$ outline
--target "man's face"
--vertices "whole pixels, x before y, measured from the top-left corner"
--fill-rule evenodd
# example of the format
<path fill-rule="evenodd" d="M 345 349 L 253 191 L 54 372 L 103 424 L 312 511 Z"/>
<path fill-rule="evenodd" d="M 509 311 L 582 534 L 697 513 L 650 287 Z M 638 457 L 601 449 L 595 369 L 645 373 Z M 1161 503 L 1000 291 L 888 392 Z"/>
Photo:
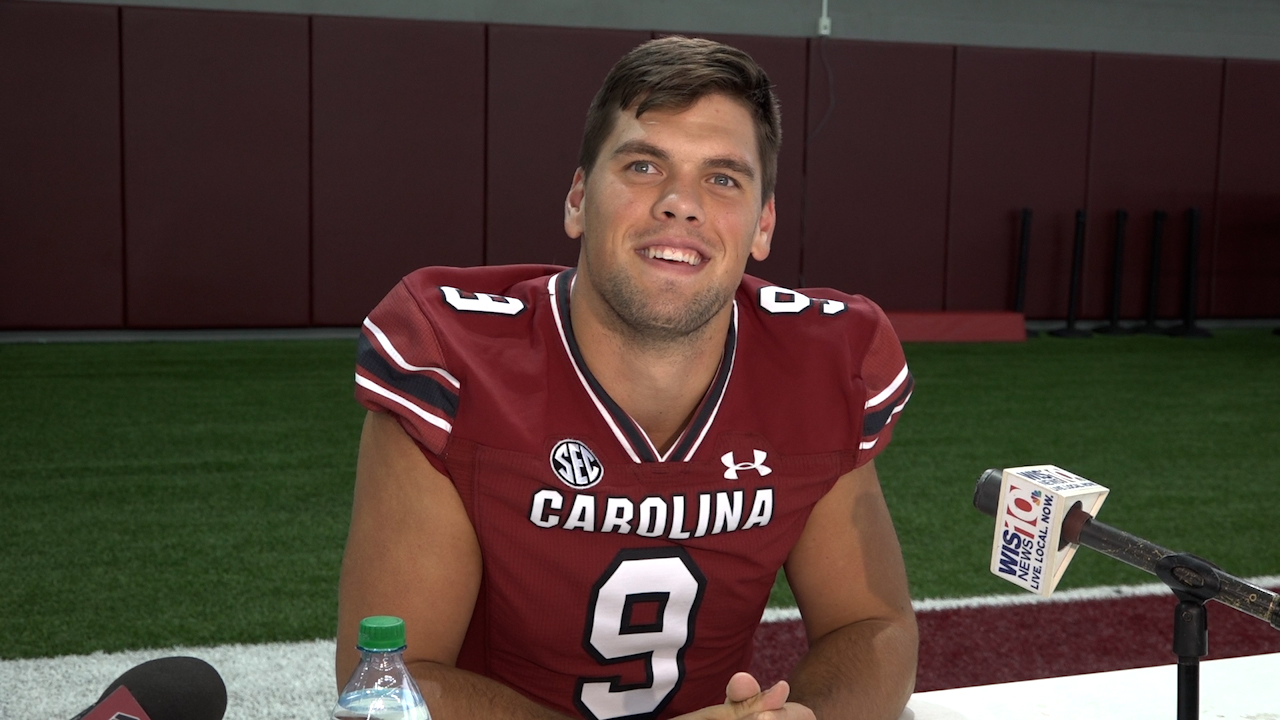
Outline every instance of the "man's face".
<path fill-rule="evenodd" d="M 773 197 L 762 203 L 760 158 L 751 114 L 743 105 L 723 95 L 709 95 L 682 111 L 650 110 L 637 119 L 632 111 L 619 112 L 589 176 L 578 169 L 566 202 L 565 228 L 569 236 L 582 239 L 578 283 L 588 283 L 587 292 L 597 294 L 631 332 L 660 341 L 690 335 L 727 307 L 741 279 L 748 255 L 762 261 L 767 255 L 775 219 Z"/>

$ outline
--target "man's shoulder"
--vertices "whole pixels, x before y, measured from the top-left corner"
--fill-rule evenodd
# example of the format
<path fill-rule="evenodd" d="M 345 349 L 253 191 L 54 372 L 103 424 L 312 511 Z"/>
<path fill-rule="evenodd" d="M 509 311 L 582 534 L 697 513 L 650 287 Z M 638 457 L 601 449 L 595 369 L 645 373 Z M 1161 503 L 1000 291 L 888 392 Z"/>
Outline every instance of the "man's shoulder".
<path fill-rule="evenodd" d="M 911 394 L 913 385 L 899 339 L 881 308 L 868 298 L 827 288 L 787 289 L 747 276 L 740 287 L 738 299 L 743 346 L 750 349 L 742 355 L 742 368 L 754 399 L 771 407 L 800 408 L 803 416 L 817 422 L 812 426 L 796 425 L 793 415 L 779 431 L 793 438 L 831 438 L 830 446 L 848 441 L 850 435 L 858 440 L 854 446 L 842 445 L 857 452 L 855 466 L 863 464 L 888 444 L 893 424 Z"/>
<path fill-rule="evenodd" d="M 505 265 L 499 266 L 456 267 L 433 266 L 419 269 L 405 276 L 370 314 L 370 320 L 391 322 L 393 318 L 417 318 L 434 326 L 436 333 L 449 334 L 454 327 L 466 328 L 470 332 L 486 333 L 492 330 L 514 330 L 513 317 L 528 320 L 547 299 L 550 281 L 565 268 L 542 265 Z"/>
<path fill-rule="evenodd" d="M 417 269 L 403 278 L 402 283 L 414 296 L 423 297 L 442 288 L 452 288 L 460 293 L 472 295 L 480 293 L 505 297 L 525 296 L 541 287 L 545 287 L 547 279 L 565 269 L 559 266 L 528 264 L 462 267 L 433 266 Z"/>
<path fill-rule="evenodd" d="M 883 311 L 876 303 L 862 295 L 850 294 L 830 288 L 786 288 L 750 275 L 745 275 L 738 292 L 739 305 L 747 320 L 761 326 L 770 333 L 822 343 L 866 345 L 880 329 L 891 329 Z"/>

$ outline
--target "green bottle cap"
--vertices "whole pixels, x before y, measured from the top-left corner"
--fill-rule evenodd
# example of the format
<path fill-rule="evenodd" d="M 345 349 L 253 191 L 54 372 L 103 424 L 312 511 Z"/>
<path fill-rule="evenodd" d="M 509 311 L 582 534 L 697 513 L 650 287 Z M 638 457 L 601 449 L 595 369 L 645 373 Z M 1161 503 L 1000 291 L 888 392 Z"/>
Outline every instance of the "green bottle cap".
<path fill-rule="evenodd" d="M 400 650 L 405 647 L 405 624 L 401 618 L 392 616 L 372 616 L 361 620 L 357 648 L 363 651 L 383 652 Z"/>

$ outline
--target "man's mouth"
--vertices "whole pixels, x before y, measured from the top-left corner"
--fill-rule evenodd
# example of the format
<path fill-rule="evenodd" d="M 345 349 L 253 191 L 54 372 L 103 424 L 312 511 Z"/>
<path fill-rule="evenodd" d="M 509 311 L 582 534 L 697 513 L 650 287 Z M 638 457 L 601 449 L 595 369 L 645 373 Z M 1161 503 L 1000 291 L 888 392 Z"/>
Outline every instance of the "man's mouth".
<path fill-rule="evenodd" d="M 697 266 L 702 262 L 702 258 L 700 254 L 694 250 L 670 248 L 671 247 L 654 247 L 650 246 L 642 251 L 647 258 L 654 259 L 659 259 L 674 262 L 679 262 L 688 264 L 692 266 Z"/>

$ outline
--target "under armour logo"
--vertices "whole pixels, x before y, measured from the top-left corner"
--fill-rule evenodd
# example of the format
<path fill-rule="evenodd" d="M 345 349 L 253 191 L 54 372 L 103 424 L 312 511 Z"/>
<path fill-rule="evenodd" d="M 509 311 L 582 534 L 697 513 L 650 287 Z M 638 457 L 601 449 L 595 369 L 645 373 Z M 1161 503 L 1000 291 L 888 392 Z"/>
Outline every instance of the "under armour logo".
<path fill-rule="evenodd" d="M 724 454 L 721 459 L 727 469 L 724 474 L 724 479 L 738 480 L 738 472 L 755 469 L 762 477 L 771 474 L 772 469 L 763 464 L 767 456 L 765 451 L 753 449 L 754 462 L 735 463 L 732 451 Z"/>

